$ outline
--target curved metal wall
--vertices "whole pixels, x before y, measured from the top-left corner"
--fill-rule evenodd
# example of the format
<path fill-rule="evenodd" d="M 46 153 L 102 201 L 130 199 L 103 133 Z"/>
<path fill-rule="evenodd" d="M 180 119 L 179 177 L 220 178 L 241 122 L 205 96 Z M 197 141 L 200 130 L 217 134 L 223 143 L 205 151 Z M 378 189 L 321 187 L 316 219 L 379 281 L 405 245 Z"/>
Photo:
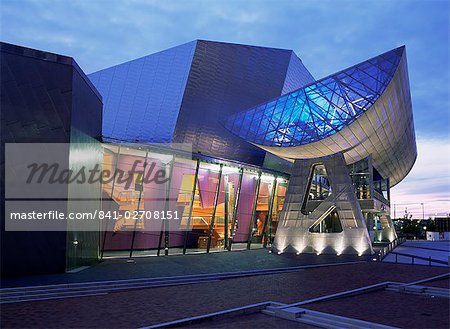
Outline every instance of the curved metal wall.
<path fill-rule="evenodd" d="M 347 164 L 352 164 L 372 154 L 373 165 L 383 177 L 389 177 L 392 187 L 400 182 L 410 171 L 415 161 L 417 154 L 412 109 L 412 105 L 409 86 L 406 54 L 404 50 L 395 73 L 389 84 L 377 101 L 355 121 L 337 133 L 326 138 L 309 144 L 293 147 L 270 147 L 257 145 L 267 151 L 284 158 L 293 159 L 306 159 L 326 156 L 341 152 L 344 154 Z"/>
<path fill-rule="evenodd" d="M 326 138 L 340 131 L 355 121 L 374 104 L 383 93 L 394 76 L 405 47 L 399 47 L 307 85 L 301 88 L 240 113 L 229 117 L 226 127 L 232 132 L 250 142 L 260 145 L 272 147 L 295 147 L 309 144 Z"/>

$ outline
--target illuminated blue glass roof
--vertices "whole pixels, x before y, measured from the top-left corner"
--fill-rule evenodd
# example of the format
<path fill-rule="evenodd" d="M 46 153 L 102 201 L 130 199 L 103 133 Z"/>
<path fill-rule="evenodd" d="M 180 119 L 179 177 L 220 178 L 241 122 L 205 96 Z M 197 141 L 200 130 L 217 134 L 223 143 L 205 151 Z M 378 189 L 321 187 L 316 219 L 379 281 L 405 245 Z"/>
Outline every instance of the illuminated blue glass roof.
<path fill-rule="evenodd" d="M 392 79 L 405 47 L 400 47 L 339 72 L 265 103 L 231 116 L 226 123 L 227 129 L 250 142 L 266 146 L 299 146 L 320 140 L 336 133 L 353 122 L 377 100 Z"/>

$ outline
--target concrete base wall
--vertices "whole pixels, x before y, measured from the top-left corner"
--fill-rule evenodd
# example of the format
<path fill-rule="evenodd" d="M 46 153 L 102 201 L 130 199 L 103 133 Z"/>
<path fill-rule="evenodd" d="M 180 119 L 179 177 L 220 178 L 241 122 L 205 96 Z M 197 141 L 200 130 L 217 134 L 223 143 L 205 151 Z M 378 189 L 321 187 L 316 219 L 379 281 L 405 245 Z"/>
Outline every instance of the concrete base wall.
<path fill-rule="evenodd" d="M 296 160 L 294 164 L 283 210 L 280 216 L 280 223 L 278 227 L 273 247 L 275 251 L 281 252 L 341 254 L 349 254 L 368 255 L 373 253 L 371 241 L 360 206 L 356 197 L 344 158 L 342 154 L 337 154 L 332 156 L 314 159 Z M 317 164 L 324 164 L 332 192 L 313 211 L 306 214 L 302 213 L 302 205 L 308 194 L 308 183 L 313 167 Z M 342 225 L 342 233 L 316 233 L 310 232 L 310 228 L 320 220 L 331 207 L 335 207 Z"/>

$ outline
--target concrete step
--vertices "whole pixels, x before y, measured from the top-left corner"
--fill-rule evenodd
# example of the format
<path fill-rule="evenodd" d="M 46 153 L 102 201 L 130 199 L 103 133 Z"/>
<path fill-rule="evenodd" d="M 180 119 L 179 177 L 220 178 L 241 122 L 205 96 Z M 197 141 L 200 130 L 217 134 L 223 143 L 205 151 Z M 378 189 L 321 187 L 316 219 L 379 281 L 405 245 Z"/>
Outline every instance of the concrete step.
<path fill-rule="evenodd" d="M 170 280 L 159 280 L 131 282 L 122 282 L 103 284 L 89 284 L 72 287 L 47 287 L 49 288 L 41 287 L 43 288 L 24 289 L 13 291 L 0 292 L 0 298 L 4 298 L 13 296 L 30 295 L 36 294 L 37 295 L 45 293 L 79 292 L 95 290 L 100 290 L 105 289 L 105 290 L 118 288 L 126 290 L 127 289 L 133 289 L 154 286 L 158 286 L 170 284 L 193 283 L 200 281 L 206 282 L 212 279 L 218 279 L 213 277 L 209 278 L 198 278 Z"/>
<path fill-rule="evenodd" d="M 296 321 L 303 322 L 308 321 L 308 323 L 314 323 L 323 327 L 330 328 L 341 328 L 354 329 L 358 329 L 362 328 L 361 326 L 352 324 L 345 320 L 338 319 L 332 318 L 328 318 L 323 316 L 319 316 L 313 315 L 307 313 L 303 315 Z"/>
<path fill-rule="evenodd" d="M 330 329 L 340 329 L 345 328 L 347 327 L 339 326 L 334 326 L 329 324 L 325 324 L 320 321 L 318 321 L 310 319 L 306 319 L 301 318 L 296 320 L 296 321 L 302 323 L 307 324 L 313 327 L 323 328 Z"/>
<path fill-rule="evenodd" d="M 26 302 L 41 301 L 59 299 L 73 298 L 84 297 L 89 297 L 96 296 L 105 295 L 108 293 L 84 293 L 86 294 L 68 295 L 57 296 L 47 297 L 28 297 L 19 299 L 19 300 L 15 299 L 11 299 L 1 300 L 0 304 L 16 303 L 21 302 Z"/>
<path fill-rule="evenodd" d="M 330 329 L 338 328 L 359 329 L 363 328 L 382 329 L 387 329 L 392 327 L 380 324 L 342 316 L 295 307 L 288 307 L 286 308 L 273 308 L 264 310 L 263 314 L 273 315 L 284 319 L 296 321 L 323 328 L 332 328 Z"/>
<path fill-rule="evenodd" d="M 339 323 L 343 324 L 345 328 L 379 328 L 381 329 L 392 328 L 392 327 L 376 323 L 366 321 L 353 318 L 345 317 L 333 314 L 315 311 L 307 310 L 304 315 L 308 317 L 313 317 L 329 323 L 339 324 Z"/>
<path fill-rule="evenodd" d="M 143 289 L 161 287 L 173 286 L 212 282 L 218 281 L 210 279 L 211 280 L 203 280 L 180 282 L 170 282 L 147 285 L 139 284 L 132 285 L 125 287 L 121 286 L 117 287 L 107 287 L 93 288 L 81 290 L 65 291 L 67 290 L 55 291 L 45 291 L 30 293 L 24 293 L 19 295 L 15 294 L 4 296 L 0 296 L 0 304 L 3 303 L 19 302 L 33 300 L 44 300 L 56 298 L 85 297 L 83 296 L 102 295 L 118 291 L 122 291 L 136 289 Z"/>
<path fill-rule="evenodd" d="M 7 288 L 0 289 L 0 304 L 33 300 L 70 297 L 90 295 L 93 294 L 102 294 L 119 291 L 135 289 L 142 289 L 169 286 L 211 282 L 228 279 L 247 277 L 252 276 L 294 272 L 312 268 L 328 266 L 334 266 L 361 262 L 347 262 L 345 263 L 335 263 L 323 264 L 267 269 L 217 273 L 162 277 L 156 278 L 143 278 L 107 281 L 85 282 L 61 284 L 33 286 L 23 287 Z"/>
<path fill-rule="evenodd" d="M 439 297 L 450 298 L 450 290 L 445 288 L 416 285 L 403 285 L 389 284 L 385 290 L 390 291 L 402 293 L 419 295 L 434 296 Z"/>

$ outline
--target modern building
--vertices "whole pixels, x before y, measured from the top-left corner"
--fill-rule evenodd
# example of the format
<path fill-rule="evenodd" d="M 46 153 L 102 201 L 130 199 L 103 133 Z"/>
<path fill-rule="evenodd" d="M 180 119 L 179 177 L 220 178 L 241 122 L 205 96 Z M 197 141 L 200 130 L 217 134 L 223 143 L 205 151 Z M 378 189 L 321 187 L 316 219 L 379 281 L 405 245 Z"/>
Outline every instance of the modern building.
<path fill-rule="evenodd" d="M 14 172 L 14 168 L 5 167 L 5 144 L 10 143 L 70 143 L 84 147 L 86 152 L 97 152 L 101 159 L 101 143 L 102 101 L 99 93 L 74 60 L 68 57 L 0 42 L 1 86 L 1 153 L 0 162 L 2 187 L 0 188 L 1 198 L 0 208 L 1 214 L 1 271 L 3 275 L 9 275 L 62 272 L 71 267 L 73 255 L 70 249 L 71 232 L 58 231 L 47 232 L 5 231 L 5 193 L 5 176 Z M 98 233 L 84 232 L 85 258 L 97 259 Z M 68 202 L 69 198 L 69 191 L 68 187 L 57 197 Z"/>
<path fill-rule="evenodd" d="M 426 239 L 429 240 L 433 241 L 440 240 L 449 241 L 450 239 L 450 216 L 445 216 L 447 217 L 435 217 L 433 221 L 433 226 L 431 230 L 426 230 Z"/>
<path fill-rule="evenodd" d="M 58 267 L 39 272 L 73 268 L 100 258 L 180 254 L 258 248 L 270 248 L 278 252 L 371 254 L 373 241 L 393 241 L 396 237 L 389 215 L 389 189 L 405 177 L 416 159 L 416 149 L 407 71 L 405 48 L 400 47 L 320 80 L 315 80 L 294 51 L 198 40 L 90 74 L 87 79 L 71 58 L 2 43 L 2 118 L 2 149 L 5 142 L 39 141 L 76 143 L 78 135 L 72 132 L 86 125 L 91 129 L 82 129 L 86 152 L 100 152 L 102 169 L 127 172 L 133 181 L 132 187 L 115 179 L 99 186 L 99 209 L 120 214 L 132 211 L 173 211 L 177 218 L 150 221 L 125 218 L 105 218 L 100 225 L 100 232 L 58 232 L 60 256 Z M 54 128 L 66 132 L 63 139 L 48 135 L 42 140 L 39 130 L 45 128 L 45 113 L 67 114 L 68 105 L 52 98 L 60 96 L 72 106 L 71 120 L 53 122 Z M 95 97 L 84 99 L 82 109 L 77 108 L 79 94 L 71 84 L 58 91 L 59 68 L 67 68 L 68 78 L 81 75 L 82 81 Z M 15 257 L 26 253 L 29 246 L 2 238 L 2 252 L 10 253 L 12 260 L 1 266 L 6 272 L 27 273 L 16 268 Z M 157 168 L 171 178 L 163 184 L 142 179 Z M 25 239 L 32 243 L 46 233 L 30 232 Z M 68 208 L 82 209 L 72 198 L 68 189 Z M 2 236 L 20 236 L 19 232 L 3 232 Z"/>
<path fill-rule="evenodd" d="M 279 253 L 289 249 L 296 252 L 372 254 L 372 241 L 393 241 L 396 237 L 395 229 L 389 215 L 389 189 L 403 179 L 412 168 L 417 155 L 406 60 L 405 47 L 400 47 L 256 106 L 248 110 L 231 116 L 226 126 L 236 134 L 267 151 L 288 160 L 294 161 L 287 195 L 274 245 Z"/>

